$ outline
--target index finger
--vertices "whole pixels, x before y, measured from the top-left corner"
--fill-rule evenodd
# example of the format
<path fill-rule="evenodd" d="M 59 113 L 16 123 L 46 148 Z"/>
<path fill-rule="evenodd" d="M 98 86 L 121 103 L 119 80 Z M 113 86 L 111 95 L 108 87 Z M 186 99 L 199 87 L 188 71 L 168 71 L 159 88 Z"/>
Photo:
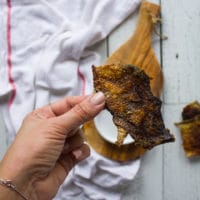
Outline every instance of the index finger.
<path fill-rule="evenodd" d="M 47 107 L 48 110 L 50 106 L 50 109 L 55 116 L 58 116 L 63 114 L 68 111 L 72 108 L 77 104 L 84 100 L 87 96 L 87 95 L 85 96 L 69 96 L 67 97 L 50 104 L 47 106 L 44 107 L 45 110 L 45 107 Z"/>
<path fill-rule="evenodd" d="M 53 119 L 56 123 L 65 128 L 65 132 L 67 132 L 67 133 L 72 130 L 75 129 L 87 121 L 92 119 L 93 118 L 104 108 L 105 104 L 105 97 L 103 93 L 102 92 L 98 92 L 98 93 L 91 95 L 85 98 L 84 100 L 77 104 L 71 109 L 67 112 Z"/>

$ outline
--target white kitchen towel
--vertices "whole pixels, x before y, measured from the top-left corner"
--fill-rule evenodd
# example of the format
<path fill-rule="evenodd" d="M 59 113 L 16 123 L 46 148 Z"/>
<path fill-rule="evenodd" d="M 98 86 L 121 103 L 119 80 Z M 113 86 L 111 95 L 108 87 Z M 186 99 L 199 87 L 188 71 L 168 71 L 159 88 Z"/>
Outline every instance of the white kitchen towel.
<path fill-rule="evenodd" d="M 83 161 L 70 173 L 68 178 L 65 181 L 64 186 L 60 190 L 57 197 L 53 200 L 114 200 L 122 200 L 123 196 L 124 189 L 132 182 L 136 175 L 140 166 L 140 160 L 131 161 L 123 162 L 115 162 L 103 157 L 95 152 L 95 151 L 91 149 L 91 156 L 87 159 Z"/>
<path fill-rule="evenodd" d="M 120 23 L 129 15 L 135 11 L 141 0 L 72 0 L 0 0 L 0 103 L 1 109 L 9 135 L 10 142 L 14 139 L 16 133 L 20 126 L 25 115 L 34 109 L 40 107 L 67 95 L 74 95 L 87 94 L 92 92 L 92 82 L 91 65 L 99 65 L 99 55 L 95 52 L 88 49 L 92 45 L 103 39 Z M 91 170 L 94 177 L 97 173 L 105 173 L 109 178 L 113 179 L 111 172 L 113 170 L 103 170 L 100 165 L 107 166 L 97 161 L 102 157 L 92 152 L 91 159 L 96 160 L 95 166 L 91 166 L 89 161 L 83 166 L 78 166 L 74 171 L 72 182 L 68 185 L 69 191 L 73 184 L 77 186 L 82 184 L 82 192 L 85 192 L 90 184 L 81 179 L 78 172 L 82 170 Z M 125 164 L 119 164 L 115 179 L 116 181 L 112 180 L 111 184 L 125 181 L 130 179 L 123 177 L 120 171 L 124 168 Z M 134 168 L 135 160 L 127 164 Z M 97 188 L 99 184 L 93 183 Z M 105 199 L 110 199 L 108 194 Z M 80 182 L 76 181 L 80 178 Z M 100 182 L 99 185 L 104 184 Z"/>

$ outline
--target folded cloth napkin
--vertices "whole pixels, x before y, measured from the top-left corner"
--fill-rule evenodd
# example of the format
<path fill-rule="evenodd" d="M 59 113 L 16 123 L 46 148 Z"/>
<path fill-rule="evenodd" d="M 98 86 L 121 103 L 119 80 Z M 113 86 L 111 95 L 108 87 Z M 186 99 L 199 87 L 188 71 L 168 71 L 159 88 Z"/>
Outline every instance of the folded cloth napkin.
<path fill-rule="evenodd" d="M 25 115 L 34 109 L 40 107 L 67 95 L 78 95 L 91 93 L 93 89 L 91 69 L 91 64 L 99 65 L 99 55 L 95 52 L 88 49 L 92 45 L 103 39 L 120 23 L 129 15 L 135 11 L 141 0 L 103 0 L 99 1 L 93 0 L 18 0 L 0 0 L 0 75 L 0 106 L 8 133 L 10 141 L 14 139 Z M 81 194 L 80 199 L 117 199 L 117 197 L 113 198 L 119 191 L 117 185 L 125 183 L 133 179 L 139 165 L 139 161 L 134 161 L 127 163 L 117 163 L 104 158 L 92 151 L 91 157 L 75 168 L 56 198 L 59 199 L 66 199 L 66 195 L 73 193 L 77 195 Z M 124 169 L 131 167 L 133 171 L 131 175 L 125 176 Z M 89 173 L 87 178 L 85 171 Z"/>

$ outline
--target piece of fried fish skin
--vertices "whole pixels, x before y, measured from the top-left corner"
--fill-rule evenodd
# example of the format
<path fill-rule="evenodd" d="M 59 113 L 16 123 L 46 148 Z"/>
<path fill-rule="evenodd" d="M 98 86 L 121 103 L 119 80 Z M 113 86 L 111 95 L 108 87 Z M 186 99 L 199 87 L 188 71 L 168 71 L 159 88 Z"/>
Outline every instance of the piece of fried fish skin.
<path fill-rule="evenodd" d="M 137 67 L 130 65 L 123 65 L 119 63 L 117 64 L 113 64 L 96 67 L 94 66 L 91 68 L 93 69 L 94 87 L 96 91 L 102 91 L 106 98 L 106 107 L 110 112 L 113 116 L 113 121 L 116 126 L 118 130 L 117 142 L 116 143 L 118 146 L 122 145 L 125 137 L 129 134 L 134 138 L 136 145 L 140 145 L 144 148 L 150 149 L 157 145 L 168 142 L 174 141 L 174 136 L 170 134 L 169 130 L 165 128 L 162 117 L 161 112 L 161 101 L 156 97 L 152 93 L 150 87 L 150 79 L 143 70 Z"/>
<path fill-rule="evenodd" d="M 182 117 L 183 121 L 178 123 L 174 123 L 179 127 L 180 130 L 183 143 L 183 147 L 186 155 L 188 158 L 196 156 L 200 156 L 200 103 L 197 101 L 196 101 L 189 104 L 184 107 L 182 113 Z"/>

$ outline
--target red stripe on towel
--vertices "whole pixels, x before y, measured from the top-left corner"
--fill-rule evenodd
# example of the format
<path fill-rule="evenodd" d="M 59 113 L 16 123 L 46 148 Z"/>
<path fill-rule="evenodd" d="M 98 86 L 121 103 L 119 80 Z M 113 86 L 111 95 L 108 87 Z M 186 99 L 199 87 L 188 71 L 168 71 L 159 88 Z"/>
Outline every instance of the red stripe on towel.
<path fill-rule="evenodd" d="M 7 0 L 7 59 L 8 75 L 9 83 L 10 83 L 13 90 L 8 102 L 8 105 L 10 108 L 15 98 L 16 94 L 16 86 L 14 81 L 12 77 L 12 66 L 11 57 L 12 53 L 11 44 L 11 0 Z"/>
<path fill-rule="evenodd" d="M 86 81 L 85 77 L 81 71 L 80 70 L 80 64 L 78 67 L 78 75 L 80 78 L 82 82 L 82 89 L 81 94 L 84 95 L 85 95 L 85 94 L 86 90 L 85 92 L 86 88 Z"/>

